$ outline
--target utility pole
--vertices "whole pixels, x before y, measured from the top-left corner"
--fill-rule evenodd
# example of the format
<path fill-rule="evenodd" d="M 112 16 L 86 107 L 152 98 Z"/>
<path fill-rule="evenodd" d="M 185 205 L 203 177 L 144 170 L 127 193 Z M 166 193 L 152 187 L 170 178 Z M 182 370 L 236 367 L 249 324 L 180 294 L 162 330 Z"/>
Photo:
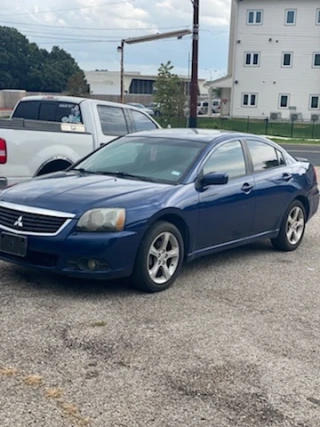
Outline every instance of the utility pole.
<path fill-rule="evenodd" d="M 123 40 L 121 40 L 121 45 L 120 49 L 121 57 L 121 62 L 120 81 L 120 85 L 121 103 L 124 103 L 124 45 L 125 41 Z"/>
<path fill-rule="evenodd" d="M 189 128 L 197 128 L 197 111 L 198 89 L 198 56 L 199 34 L 199 0 L 191 0 L 193 5 L 193 31 L 192 54 L 192 61 L 191 82 L 190 89 L 191 93 L 190 102 L 190 107 Z"/>

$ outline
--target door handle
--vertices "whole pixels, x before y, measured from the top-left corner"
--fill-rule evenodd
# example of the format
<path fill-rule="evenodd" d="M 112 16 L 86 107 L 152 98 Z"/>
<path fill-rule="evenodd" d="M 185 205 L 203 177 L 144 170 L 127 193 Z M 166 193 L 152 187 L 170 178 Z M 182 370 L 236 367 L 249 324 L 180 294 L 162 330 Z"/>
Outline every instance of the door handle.
<path fill-rule="evenodd" d="M 282 178 L 282 179 L 286 181 L 290 181 L 292 179 L 292 175 L 288 173 L 283 173 Z"/>
<path fill-rule="evenodd" d="M 242 191 L 248 194 L 249 193 L 250 193 L 253 188 L 253 185 L 248 183 L 244 183 L 241 188 Z"/>

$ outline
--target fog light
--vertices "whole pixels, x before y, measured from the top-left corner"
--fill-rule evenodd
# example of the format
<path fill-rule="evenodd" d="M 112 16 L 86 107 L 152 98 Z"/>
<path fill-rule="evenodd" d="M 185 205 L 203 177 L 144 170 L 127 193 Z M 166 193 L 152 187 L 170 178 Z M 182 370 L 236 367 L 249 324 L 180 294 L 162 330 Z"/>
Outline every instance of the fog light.
<path fill-rule="evenodd" d="M 89 259 L 87 262 L 88 269 L 91 270 L 95 270 L 97 267 L 97 262 L 93 259 Z"/>

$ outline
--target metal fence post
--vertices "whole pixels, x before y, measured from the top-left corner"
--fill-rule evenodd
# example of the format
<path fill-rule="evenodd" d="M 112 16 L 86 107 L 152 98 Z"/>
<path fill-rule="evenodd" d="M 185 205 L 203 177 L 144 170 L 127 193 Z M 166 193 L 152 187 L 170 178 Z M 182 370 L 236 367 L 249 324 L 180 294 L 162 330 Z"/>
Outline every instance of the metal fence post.
<path fill-rule="evenodd" d="M 269 123 L 269 119 L 268 116 L 265 120 L 265 134 L 268 135 L 268 129 Z"/>
<path fill-rule="evenodd" d="M 250 122 L 250 116 L 248 116 L 247 119 L 247 132 L 249 132 Z"/>
<path fill-rule="evenodd" d="M 291 134 L 290 132 L 291 138 L 293 138 L 294 128 L 294 121 L 295 120 L 291 119 Z"/>
<path fill-rule="evenodd" d="M 312 132 L 312 139 L 314 139 L 315 129 L 315 121 L 313 118 Z"/>

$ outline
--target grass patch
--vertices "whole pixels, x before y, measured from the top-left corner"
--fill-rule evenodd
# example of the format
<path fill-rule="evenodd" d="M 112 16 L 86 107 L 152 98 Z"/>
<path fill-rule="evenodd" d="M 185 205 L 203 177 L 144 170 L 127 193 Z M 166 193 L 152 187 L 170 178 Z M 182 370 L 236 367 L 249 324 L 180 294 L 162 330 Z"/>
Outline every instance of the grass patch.
<path fill-rule="evenodd" d="M 15 376 L 18 372 L 18 370 L 14 368 L 1 368 L 0 371 L 0 375 L 4 376 L 9 377 Z"/>
<path fill-rule="evenodd" d="M 93 323 L 90 325 L 93 327 L 104 327 L 108 324 L 104 321 L 97 321 Z"/>
<path fill-rule="evenodd" d="M 46 397 L 52 399 L 59 399 L 62 395 L 63 394 L 61 389 L 53 388 L 46 390 Z"/>
<path fill-rule="evenodd" d="M 295 145 L 293 144 L 302 145 L 319 145 L 320 143 L 320 139 L 309 140 L 301 139 L 281 139 L 274 137 L 269 137 L 271 140 L 279 144 L 290 144 Z"/>
<path fill-rule="evenodd" d="M 43 381 L 43 377 L 38 375 L 29 375 L 23 379 L 23 381 L 26 385 L 36 387 L 42 385 Z"/>
<path fill-rule="evenodd" d="M 266 123 L 265 120 L 243 119 L 233 119 L 217 117 L 204 117 L 198 116 L 197 123 L 197 128 L 214 129 L 218 129 L 263 135 L 267 135 L 270 137 L 286 137 L 295 140 L 320 139 L 320 123 L 288 122 L 275 121 Z M 187 118 L 183 117 L 162 118 L 157 119 L 160 125 L 165 128 L 169 125 L 173 128 L 183 128 L 187 127 Z"/>
<path fill-rule="evenodd" d="M 242 119 L 207 118 L 198 118 L 198 128 L 207 128 L 220 129 L 264 135 L 273 136 L 286 137 L 294 139 L 320 139 L 320 123 L 282 122 L 270 122 L 267 124 L 264 120 Z"/>

